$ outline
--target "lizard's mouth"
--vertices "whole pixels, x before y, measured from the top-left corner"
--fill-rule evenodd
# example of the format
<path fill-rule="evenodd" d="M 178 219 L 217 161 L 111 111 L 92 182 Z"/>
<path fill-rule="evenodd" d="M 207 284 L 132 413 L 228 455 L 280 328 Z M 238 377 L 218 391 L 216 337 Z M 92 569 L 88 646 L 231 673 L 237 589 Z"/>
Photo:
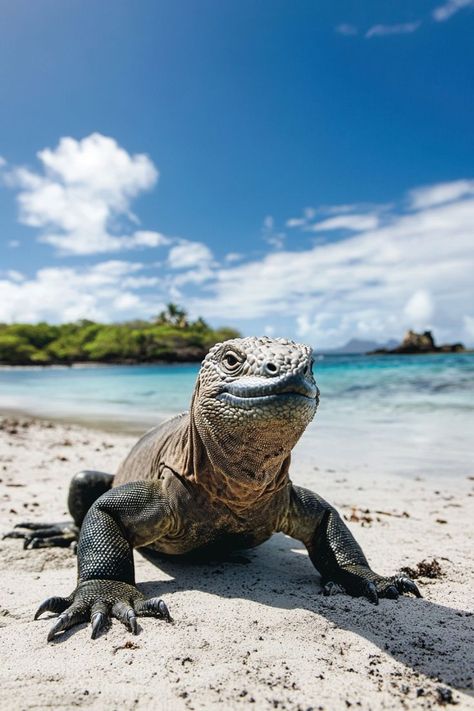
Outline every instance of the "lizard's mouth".
<path fill-rule="evenodd" d="M 258 377 L 247 377 L 239 379 L 231 383 L 226 384 L 225 389 L 218 395 L 217 399 L 244 409 L 249 409 L 259 405 L 264 406 L 284 400 L 292 400 L 296 406 L 298 400 L 307 406 L 311 400 L 317 404 L 319 399 L 319 391 L 315 384 L 301 375 L 291 375 L 273 379 Z"/>

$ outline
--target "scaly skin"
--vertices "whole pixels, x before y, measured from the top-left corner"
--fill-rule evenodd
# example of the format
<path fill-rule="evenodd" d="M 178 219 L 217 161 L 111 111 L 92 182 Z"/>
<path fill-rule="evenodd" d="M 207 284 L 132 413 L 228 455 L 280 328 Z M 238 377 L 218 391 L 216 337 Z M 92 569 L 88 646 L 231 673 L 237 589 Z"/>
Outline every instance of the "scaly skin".
<path fill-rule="evenodd" d="M 247 338 L 236 339 L 214 346 L 204 360 L 197 381 L 189 414 L 182 415 L 147 433 L 131 451 L 112 482 L 110 475 L 97 472 L 81 472 L 73 481 L 68 499 L 75 526 L 50 526 L 50 535 L 36 530 L 25 534 L 26 544 L 35 547 L 50 545 L 49 539 L 70 541 L 78 527 L 78 585 L 68 598 L 50 598 L 41 605 L 35 617 L 47 610 L 60 613 L 47 638 L 90 618 L 94 638 L 113 615 L 137 632 L 137 615 L 152 615 L 171 620 L 165 602 L 156 598 L 147 601 L 135 586 L 133 548 L 146 546 L 165 553 L 179 554 L 191 551 L 231 550 L 255 546 L 279 531 L 303 541 L 315 566 L 320 571 L 326 595 L 341 590 L 355 596 L 364 596 L 377 604 L 379 597 L 395 598 L 406 591 L 421 596 L 415 584 L 403 575 L 386 578 L 372 571 L 364 554 L 334 508 L 311 491 L 292 485 L 288 475 L 291 451 L 316 412 L 319 396 L 312 372 L 311 348 L 283 339 Z"/>

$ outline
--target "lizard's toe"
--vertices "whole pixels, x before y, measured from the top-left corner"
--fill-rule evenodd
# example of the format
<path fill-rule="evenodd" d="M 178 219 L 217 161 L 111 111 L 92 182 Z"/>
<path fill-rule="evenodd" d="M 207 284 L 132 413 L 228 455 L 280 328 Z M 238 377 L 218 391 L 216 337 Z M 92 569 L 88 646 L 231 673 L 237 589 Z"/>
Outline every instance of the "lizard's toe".
<path fill-rule="evenodd" d="M 62 523 L 53 523 L 23 522 L 15 525 L 14 529 L 3 535 L 3 538 L 14 538 L 23 539 L 23 549 L 33 548 L 56 547 L 69 547 L 77 538 L 78 530 L 72 521 Z"/>
<path fill-rule="evenodd" d="M 129 604 L 119 601 L 113 605 L 112 611 L 112 615 L 119 620 L 128 627 L 133 634 L 138 634 L 138 625 L 135 610 Z"/>
<path fill-rule="evenodd" d="M 75 625 L 88 620 L 89 618 L 89 613 L 87 609 L 83 604 L 72 604 L 72 605 L 60 614 L 51 628 L 47 636 L 47 640 L 48 642 L 52 641 L 56 634 L 67 630 Z"/>
<path fill-rule="evenodd" d="M 382 591 L 381 590 L 381 595 L 386 598 L 391 599 L 398 599 L 399 595 L 399 593 L 397 589 L 394 585 L 389 585 L 387 588 Z"/>
<path fill-rule="evenodd" d="M 388 578 L 380 578 L 376 583 L 379 597 L 396 600 L 401 595 L 405 593 L 411 593 L 417 597 L 421 597 L 421 593 L 415 583 L 410 579 L 404 576 L 395 576 Z"/>
<path fill-rule="evenodd" d="M 104 600 L 99 600 L 93 604 L 91 611 L 91 623 L 92 627 L 91 634 L 91 638 L 96 639 L 99 634 L 110 624 L 109 606 Z"/>
<path fill-rule="evenodd" d="M 158 598 L 145 599 L 140 591 L 133 585 L 114 580 L 92 579 L 80 582 L 75 592 L 67 598 L 53 597 L 43 602 L 35 615 L 36 620 L 44 611 L 59 612 L 59 616 L 50 630 L 48 636 L 48 641 L 52 641 L 57 634 L 66 630 L 75 625 L 85 621 L 91 620 L 91 636 L 94 640 L 110 623 L 112 616 L 124 624 L 134 634 L 138 634 L 139 628 L 137 619 L 138 615 L 159 617 L 171 622 L 171 617 L 164 601 Z"/>
<path fill-rule="evenodd" d="M 109 620 L 108 615 L 102 612 L 98 612 L 91 616 L 91 621 L 92 625 L 91 638 L 95 640 L 102 630 L 106 627 Z"/>
<path fill-rule="evenodd" d="M 365 588 L 365 597 L 371 602 L 376 605 L 380 604 L 379 603 L 379 595 L 376 586 L 374 582 L 367 582 Z"/>
<path fill-rule="evenodd" d="M 173 622 L 167 606 L 162 599 L 156 597 L 154 598 L 140 600 L 135 603 L 135 609 L 138 615 L 143 616 L 151 616 L 161 618 L 168 622 Z"/>
<path fill-rule="evenodd" d="M 419 598 L 423 597 L 415 582 L 409 578 L 405 576 L 395 576 L 392 581 L 394 585 L 400 593 L 411 593 Z"/>
<path fill-rule="evenodd" d="M 34 620 L 37 620 L 44 612 L 48 611 L 50 612 L 61 613 L 68 608 L 72 601 L 72 598 L 66 598 L 55 596 L 46 599 L 41 603 L 36 612 L 34 616 Z"/>

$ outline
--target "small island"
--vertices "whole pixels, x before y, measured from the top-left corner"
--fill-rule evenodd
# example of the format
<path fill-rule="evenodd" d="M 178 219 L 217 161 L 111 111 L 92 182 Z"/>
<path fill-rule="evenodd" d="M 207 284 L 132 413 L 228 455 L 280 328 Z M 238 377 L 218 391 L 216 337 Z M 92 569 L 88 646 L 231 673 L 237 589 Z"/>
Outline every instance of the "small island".
<path fill-rule="evenodd" d="M 132 364 L 200 362 L 214 344 L 241 335 L 234 329 L 226 327 L 212 329 L 201 317 L 192 322 L 184 309 L 170 302 L 164 311 L 152 320 L 135 320 L 122 323 L 104 324 L 85 319 L 73 323 L 53 324 L 42 322 L 35 324 L 20 323 L 14 324 L 0 324 L 0 366 L 35 366 L 87 364 Z"/>
<path fill-rule="evenodd" d="M 409 329 L 400 344 L 393 348 L 380 348 L 369 352 L 368 355 L 392 355 L 415 354 L 446 353 L 453 353 L 466 352 L 466 349 L 462 343 L 446 344 L 437 346 L 431 331 L 426 331 L 422 333 L 417 333 Z"/>

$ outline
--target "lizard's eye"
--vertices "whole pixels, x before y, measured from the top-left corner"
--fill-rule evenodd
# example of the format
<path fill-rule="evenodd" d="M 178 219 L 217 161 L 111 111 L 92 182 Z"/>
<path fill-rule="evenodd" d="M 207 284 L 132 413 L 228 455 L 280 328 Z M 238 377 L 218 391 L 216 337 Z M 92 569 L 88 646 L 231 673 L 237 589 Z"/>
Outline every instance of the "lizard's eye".
<path fill-rule="evenodd" d="M 239 369 L 242 363 L 242 359 L 238 355 L 231 351 L 227 351 L 223 357 L 222 362 L 225 368 L 228 372 L 233 373 Z"/>

